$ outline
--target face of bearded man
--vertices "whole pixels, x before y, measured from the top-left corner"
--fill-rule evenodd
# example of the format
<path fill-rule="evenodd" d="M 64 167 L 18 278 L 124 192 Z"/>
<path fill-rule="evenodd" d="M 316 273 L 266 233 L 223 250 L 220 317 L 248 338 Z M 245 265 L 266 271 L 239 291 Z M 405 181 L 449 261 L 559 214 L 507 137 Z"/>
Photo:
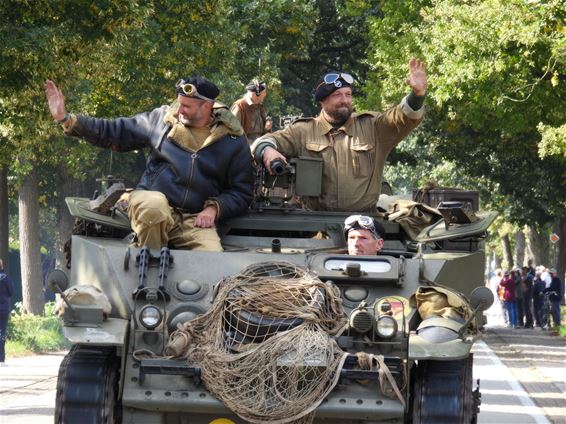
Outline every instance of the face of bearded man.
<path fill-rule="evenodd" d="M 324 113 L 328 121 L 332 123 L 337 123 L 341 124 L 345 123 L 352 113 L 353 112 L 352 101 L 352 91 L 350 87 L 345 87 L 336 90 L 320 101 Z"/>
<path fill-rule="evenodd" d="M 178 116 L 180 122 L 184 125 L 190 127 L 201 127 L 207 125 L 210 120 L 210 114 L 212 106 L 211 103 L 198 99 L 179 95 L 178 98 L 179 103 Z"/>

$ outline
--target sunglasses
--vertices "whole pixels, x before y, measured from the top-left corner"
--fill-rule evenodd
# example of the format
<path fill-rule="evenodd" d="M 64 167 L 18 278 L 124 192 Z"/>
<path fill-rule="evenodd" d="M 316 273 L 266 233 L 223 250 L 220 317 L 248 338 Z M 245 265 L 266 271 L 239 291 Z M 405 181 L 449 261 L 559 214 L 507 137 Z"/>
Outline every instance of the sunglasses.
<path fill-rule="evenodd" d="M 186 97 L 194 97 L 213 103 L 216 101 L 200 94 L 194 84 L 186 83 L 184 79 L 180 79 L 176 85 L 178 95 L 179 94 Z"/>
<path fill-rule="evenodd" d="M 377 234 L 373 219 L 371 217 L 362 215 L 352 215 L 347 218 L 344 222 L 344 231 L 347 233 L 350 229 L 355 228 L 361 228 L 366 229 L 377 235 Z"/>

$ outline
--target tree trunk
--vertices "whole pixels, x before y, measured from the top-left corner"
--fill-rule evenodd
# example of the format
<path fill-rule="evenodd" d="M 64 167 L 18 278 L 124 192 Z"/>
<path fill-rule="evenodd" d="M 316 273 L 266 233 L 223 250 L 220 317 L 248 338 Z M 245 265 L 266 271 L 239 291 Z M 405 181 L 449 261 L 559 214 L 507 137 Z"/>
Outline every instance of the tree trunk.
<path fill-rule="evenodd" d="M 10 275 L 9 250 L 9 207 L 8 190 L 7 177 L 8 169 L 6 165 L 0 165 L 0 259 L 2 259 L 4 264 L 4 270 Z"/>
<path fill-rule="evenodd" d="M 23 307 L 26 312 L 39 315 L 43 314 L 44 301 L 39 233 L 39 214 L 38 197 L 37 176 L 34 169 L 29 174 L 24 177 L 19 188 L 19 233 L 20 245 L 22 289 Z"/>
<path fill-rule="evenodd" d="M 501 236 L 501 240 L 503 255 L 503 263 L 507 270 L 511 270 L 513 267 L 513 258 L 510 240 L 508 235 L 503 235 L 505 236 Z"/>
<path fill-rule="evenodd" d="M 69 196 L 75 196 L 78 194 L 79 186 L 79 182 L 70 176 L 67 168 L 64 164 L 60 164 L 59 168 L 59 172 L 63 179 L 58 191 L 59 200 L 58 221 L 58 230 L 55 243 L 56 251 L 56 267 L 64 271 L 67 270 L 67 262 L 64 250 L 65 243 L 70 240 L 74 223 L 74 218 L 69 212 L 65 200 L 65 198 Z"/>
<path fill-rule="evenodd" d="M 558 219 L 553 227 L 554 232 L 560 237 L 557 243 L 553 245 L 553 260 L 552 265 L 556 268 L 558 277 L 559 277 L 562 283 L 562 302 L 565 301 L 566 292 L 565 288 L 566 284 L 566 217 L 562 217 Z"/>
<path fill-rule="evenodd" d="M 501 269 L 502 266 L 501 259 L 494 251 L 493 256 L 493 270 L 500 269 Z"/>
<path fill-rule="evenodd" d="M 517 267 L 521 267 L 526 264 L 525 257 L 525 236 L 522 230 L 518 230 L 515 234 L 515 263 Z"/>
<path fill-rule="evenodd" d="M 548 237 L 545 231 L 538 228 L 534 226 L 530 226 L 526 225 L 526 233 L 529 246 L 533 256 L 534 265 L 542 265 L 549 266 L 548 255 Z"/>
<path fill-rule="evenodd" d="M 534 268 L 537 264 L 536 262 L 534 253 L 531 246 L 531 243 L 528 236 L 529 232 L 529 228 L 526 224 L 523 229 L 523 234 L 525 234 L 526 244 L 525 249 L 525 253 L 527 257 L 527 262 L 530 264 L 528 265 Z"/>

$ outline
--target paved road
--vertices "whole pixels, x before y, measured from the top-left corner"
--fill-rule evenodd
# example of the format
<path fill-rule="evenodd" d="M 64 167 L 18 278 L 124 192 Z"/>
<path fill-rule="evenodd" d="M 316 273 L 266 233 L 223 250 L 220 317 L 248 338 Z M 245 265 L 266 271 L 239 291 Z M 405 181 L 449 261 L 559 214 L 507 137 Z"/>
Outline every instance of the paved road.
<path fill-rule="evenodd" d="M 474 379 L 479 378 L 482 396 L 481 412 L 478 420 L 479 424 L 503 424 L 507 423 L 518 424 L 566 424 L 566 340 L 539 329 L 510 329 L 503 327 L 487 328 L 482 342 L 474 346 Z"/>
<path fill-rule="evenodd" d="M 539 329 L 509 329 L 499 326 L 488 327 L 483 342 L 476 344 L 475 351 L 474 379 L 481 379 L 482 404 L 478 424 L 551 424 L 566 424 L 566 341 Z M 0 368 L 0 424 L 53 424 L 53 412 L 58 366 L 64 355 L 63 352 L 24 358 L 7 358 L 8 366 Z"/>
<path fill-rule="evenodd" d="M 6 367 L 0 367 L 0 424 L 53 424 L 53 419 L 57 374 L 59 365 L 66 352 L 59 352 L 51 354 L 19 358 L 6 358 Z"/>

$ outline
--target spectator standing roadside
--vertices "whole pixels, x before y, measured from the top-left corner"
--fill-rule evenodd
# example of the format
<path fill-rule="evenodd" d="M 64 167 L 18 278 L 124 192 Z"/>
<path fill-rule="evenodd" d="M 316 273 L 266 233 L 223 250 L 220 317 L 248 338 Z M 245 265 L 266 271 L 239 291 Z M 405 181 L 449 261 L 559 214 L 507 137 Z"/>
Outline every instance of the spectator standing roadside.
<path fill-rule="evenodd" d="M 516 288 L 514 280 L 512 275 L 507 270 L 504 275 L 499 284 L 503 289 L 504 308 L 507 313 L 508 319 L 508 326 L 511 328 L 517 328 L 517 321 L 515 299 L 515 294 Z"/>
<path fill-rule="evenodd" d="M 551 303 L 551 312 L 553 323 L 555 327 L 560 325 L 560 298 L 561 286 L 562 284 L 560 279 L 557 275 L 556 269 L 552 268 L 548 270 L 551 277 L 551 281 L 550 286 L 545 289 L 545 292 L 550 292 L 549 299 Z"/>
<path fill-rule="evenodd" d="M 521 270 L 521 284 L 523 304 L 523 311 L 525 319 L 524 326 L 526 328 L 533 328 L 532 300 L 533 296 L 533 279 L 528 267 L 523 266 Z"/>
<path fill-rule="evenodd" d="M 552 277 L 549 271 L 549 269 L 543 266 L 542 269 L 541 279 L 545 282 L 546 286 L 546 288 L 549 288 L 552 280 Z"/>
<path fill-rule="evenodd" d="M 3 261 L 0 258 L 0 366 L 5 366 L 5 348 L 7 328 L 11 307 L 11 297 L 14 291 L 12 282 L 8 276 L 4 271 Z"/>
<path fill-rule="evenodd" d="M 511 271 L 511 275 L 514 281 L 515 285 L 515 304 L 517 320 L 517 326 L 522 327 L 525 325 L 525 312 L 523 306 L 523 291 L 521 283 L 522 283 L 521 276 L 521 272 L 518 268 L 517 270 Z"/>
<path fill-rule="evenodd" d="M 503 273 L 501 269 L 496 269 L 494 275 L 490 278 L 488 282 L 489 286 L 494 296 L 495 301 L 491 307 L 487 311 L 488 316 L 488 320 L 492 320 L 496 322 L 504 321 L 506 325 L 508 324 L 506 315 L 503 304 L 504 300 L 502 295 L 503 289 L 502 287 L 500 290 L 499 283 L 503 277 Z"/>
<path fill-rule="evenodd" d="M 259 137 L 271 131 L 272 127 L 272 121 L 267 115 L 263 103 L 267 94 L 267 90 L 266 83 L 257 79 L 253 79 L 246 87 L 246 92 L 243 97 L 233 103 L 230 109 L 233 114 L 238 118 L 250 145 Z"/>
<path fill-rule="evenodd" d="M 541 271 L 535 273 L 535 277 L 533 283 L 533 293 L 532 291 L 534 317 L 536 322 L 536 326 L 542 328 L 543 324 L 543 317 L 541 316 L 542 308 L 544 300 L 544 291 L 546 287 L 545 283 L 541 277 Z"/>

